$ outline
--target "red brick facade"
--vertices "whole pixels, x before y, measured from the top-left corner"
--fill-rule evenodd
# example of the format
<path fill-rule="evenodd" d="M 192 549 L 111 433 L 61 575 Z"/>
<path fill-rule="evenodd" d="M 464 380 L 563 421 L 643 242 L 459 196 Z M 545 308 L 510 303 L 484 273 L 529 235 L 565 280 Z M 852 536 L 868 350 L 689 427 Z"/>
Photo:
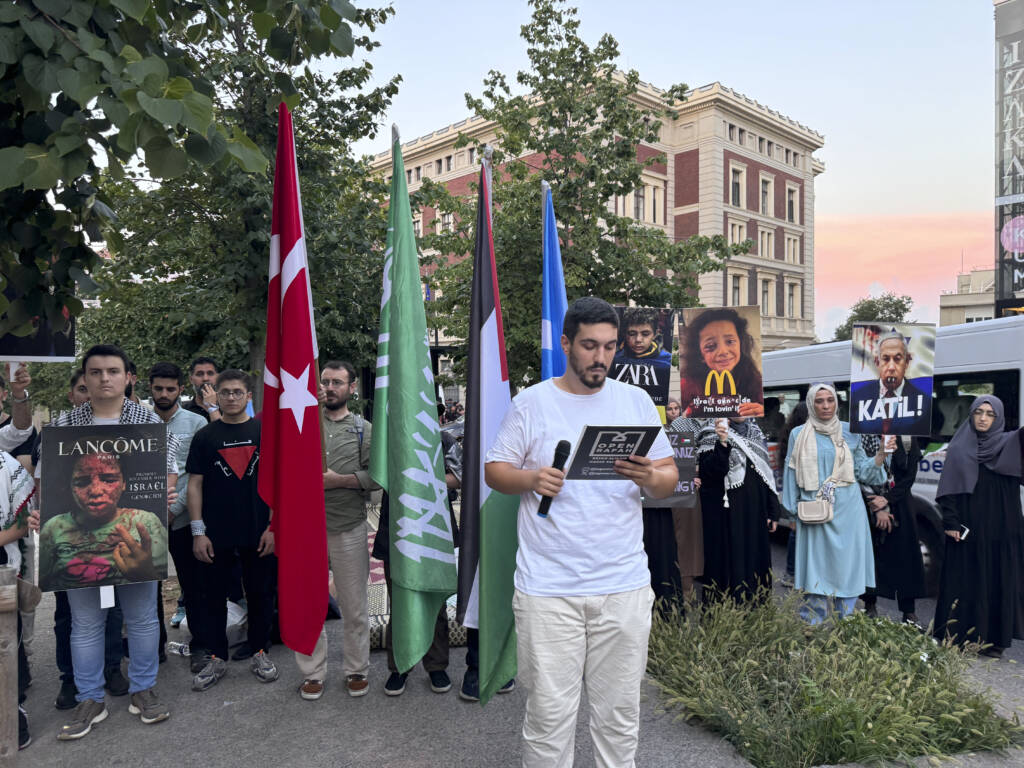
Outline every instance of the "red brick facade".
<path fill-rule="evenodd" d="M 698 204 L 699 200 L 699 150 L 695 149 L 678 153 L 674 156 L 675 164 L 675 207 Z M 692 233 L 696 235 L 696 230 Z"/>

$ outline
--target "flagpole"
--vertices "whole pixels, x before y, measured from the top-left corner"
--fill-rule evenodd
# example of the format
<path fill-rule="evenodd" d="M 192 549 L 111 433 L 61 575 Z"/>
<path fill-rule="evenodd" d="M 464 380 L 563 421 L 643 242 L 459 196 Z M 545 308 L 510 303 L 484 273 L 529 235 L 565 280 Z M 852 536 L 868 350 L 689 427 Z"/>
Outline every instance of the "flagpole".
<path fill-rule="evenodd" d="M 487 198 L 488 216 L 490 220 L 493 216 L 492 190 L 493 188 L 493 167 L 492 160 L 494 151 L 492 145 L 485 145 L 482 158 L 482 163 L 485 172 L 487 185 Z"/>

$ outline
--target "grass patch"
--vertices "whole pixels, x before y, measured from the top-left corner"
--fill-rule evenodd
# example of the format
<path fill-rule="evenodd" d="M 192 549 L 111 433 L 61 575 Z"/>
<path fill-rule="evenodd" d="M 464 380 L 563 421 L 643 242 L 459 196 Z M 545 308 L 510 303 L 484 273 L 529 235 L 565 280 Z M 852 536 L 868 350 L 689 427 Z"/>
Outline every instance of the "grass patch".
<path fill-rule="evenodd" d="M 734 744 L 740 753 L 759 768 L 802 768 L 823 764 L 908 760 L 921 755 L 939 756 L 975 750 L 1001 750 L 1021 741 L 1024 731 L 1015 715 L 1013 721 L 998 716 L 991 701 L 993 694 L 973 690 L 965 674 L 972 654 L 949 644 L 940 645 L 911 627 L 859 614 L 812 629 L 797 617 L 798 594 L 779 599 L 766 592 L 752 605 L 740 607 L 729 601 L 691 609 L 684 618 L 676 609 L 663 619 L 655 618 L 650 638 L 648 671 L 669 709 L 680 709 L 680 718 L 696 718 Z"/>

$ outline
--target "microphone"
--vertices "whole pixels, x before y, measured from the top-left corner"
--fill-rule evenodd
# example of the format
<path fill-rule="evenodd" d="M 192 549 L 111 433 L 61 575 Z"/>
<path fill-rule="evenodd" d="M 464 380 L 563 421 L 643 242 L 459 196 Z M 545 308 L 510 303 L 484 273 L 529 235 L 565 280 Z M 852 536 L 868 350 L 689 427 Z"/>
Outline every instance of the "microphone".
<path fill-rule="evenodd" d="M 571 443 L 566 440 L 560 440 L 555 449 L 552 467 L 559 470 L 563 469 L 568 458 L 571 452 Z M 548 518 L 548 513 L 553 497 L 549 496 L 543 496 L 540 503 L 537 513 L 539 517 Z"/>

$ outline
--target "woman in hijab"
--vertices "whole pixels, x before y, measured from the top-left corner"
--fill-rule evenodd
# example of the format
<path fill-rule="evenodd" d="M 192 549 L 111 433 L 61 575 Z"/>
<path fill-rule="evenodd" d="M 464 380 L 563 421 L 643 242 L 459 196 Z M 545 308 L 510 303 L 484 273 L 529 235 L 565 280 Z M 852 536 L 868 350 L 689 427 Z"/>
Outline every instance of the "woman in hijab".
<path fill-rule="evenodd" d="M 771 557 L 769 532 L 774 531 L 779 515 L 779 505 L 764 435 L 753 419 L 741 418 L 707 420 L 698 435 L 697 455 L 699 468 L 701 509 L 703 514 L 704 564 L 703 584 L 722 595 L 728 594 L 739 600 L 749 600 L 761 586 L 771 584 Z"/>
<path fill-rule="evenodd" d="M 833 608 L 842 618 L 852 613 L 859 595 L 875 585 L 873 555 L 866 511 L 858 482 L 880 486 L 885 480 L 884 453 L 880 450 L 872 460 L 864 453 L 859 436 L 850 433 L 848 425 L 838 420 L 836 390 L 830 384 L 812 384 L 807 393 L 808 421 L 790 433 L 784 473 L 782 506 L 796 517 L 799 501 L 831 500 L 834 516 L 830 522 L 815 524 L 797 523 L 795 587 L 808 593 L 800 614 L 812 625 L 822 622 Z"/>
<path fill-rule="evenodd" d="M 1023 433 L 1005 431 L 1004 405 L 998 397 L 985 395 L 974 399 L 969 418 L 957 430 L 949 444 L 936 496 L 942 512 L 946 536 L 945 556 L 935 619 L 935 634 L 939 639 L 947 635 L 957 643 L 972 642 L 991 644 L 983 653 L 998 658 L 1014 638 L 1024 639 L 1024 606 L 1020 587 L 1024 561 L 1024 528 L 1020 494 Z"/>

